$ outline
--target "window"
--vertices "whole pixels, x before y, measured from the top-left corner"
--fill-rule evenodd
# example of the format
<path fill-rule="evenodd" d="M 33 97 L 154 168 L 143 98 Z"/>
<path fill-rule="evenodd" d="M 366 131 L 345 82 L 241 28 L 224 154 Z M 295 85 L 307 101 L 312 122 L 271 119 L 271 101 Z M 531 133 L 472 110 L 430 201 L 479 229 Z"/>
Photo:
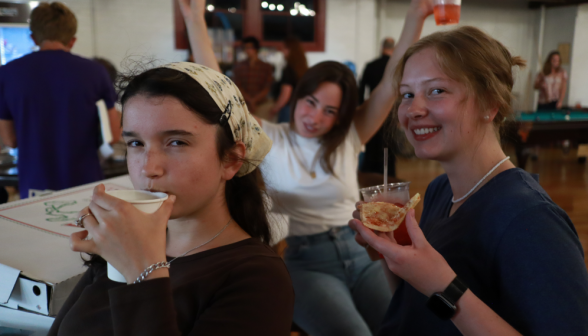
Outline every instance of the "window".
<path fill-rule="evenodd" d="M 294 35 L 300 39 L 306 51 L 324 51 L 325 36 L 325 0 L 207 0 L 207 6 L 206 21 L 209 28 L 228 28 L 233 30 L 236 43 L 244 36 L 256 36 L 264 47 L 280 48 L 282 42 L 287 36 Z M 188 49 L 189 45 L 185 26 L 176 0 L 173 0 L 175 13 L 175 35 L 177 49 Z"/>

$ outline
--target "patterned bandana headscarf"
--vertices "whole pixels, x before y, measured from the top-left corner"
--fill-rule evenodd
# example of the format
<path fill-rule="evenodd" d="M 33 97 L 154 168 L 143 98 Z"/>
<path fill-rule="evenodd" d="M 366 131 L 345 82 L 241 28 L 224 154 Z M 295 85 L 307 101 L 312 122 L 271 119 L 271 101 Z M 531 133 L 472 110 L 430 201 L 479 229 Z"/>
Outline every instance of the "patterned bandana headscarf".
<path fill-rule="evenodd" d="M 241 93 L 235 84 L 226 76 L 205 66 L 188 62 L 179 62 L 163 65 L 162 68 L 167 68 L 179 71 L 188 75 L 195 80 L 208 92 L 219 108 L 219 119 L 222 124 L 228 122 L 233 134 L 235 142 L 242 141 L 246 147 L 246 153 L 245 157 L 246 161 L 237 174 L 237 176 L 243 176 L 254 170 L 261 162 L 271 148 L 272 142 L 259 125 L 253 116 L 249 112 Z"/>

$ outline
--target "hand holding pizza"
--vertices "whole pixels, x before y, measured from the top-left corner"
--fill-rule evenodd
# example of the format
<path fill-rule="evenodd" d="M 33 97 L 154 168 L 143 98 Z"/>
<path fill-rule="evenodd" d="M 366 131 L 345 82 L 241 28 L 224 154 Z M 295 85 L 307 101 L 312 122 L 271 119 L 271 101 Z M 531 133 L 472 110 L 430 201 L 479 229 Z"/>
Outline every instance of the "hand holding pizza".
<path fill-rule="evenodd" d="M 442 292 L 455 277 L 455 273 L 443 258 L 427 241 L 415 218 L 415 212 L 411 208 L 406 217 L 406 224 L 409 236 L 412 240 L 412 245 L 402 246 L 396 243 L 393 236 L 393 232 L 375 232 L 364 226 L 360 220 L 359 210 L 354 212 L 354 219 L 349 221 L 349 226 L 357 232 L 356 241 L 361 245 L 368 244 L 383 256 L 389 269 L 395 274 L 406 281 L 423 294 L 430 296 L 436 292 Z"/>

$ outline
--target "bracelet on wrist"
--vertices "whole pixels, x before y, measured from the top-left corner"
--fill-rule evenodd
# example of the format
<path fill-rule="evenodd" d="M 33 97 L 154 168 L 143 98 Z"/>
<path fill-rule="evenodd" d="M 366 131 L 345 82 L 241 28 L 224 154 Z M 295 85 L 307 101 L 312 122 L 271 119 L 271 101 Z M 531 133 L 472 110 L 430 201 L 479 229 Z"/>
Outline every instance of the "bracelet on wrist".
<path fill-rule="evenodd" d="M 154 271 L 161 268 L 170 268 L 170 262 L 164 261 L 163 262 L 159 262 L 151 265 L 145 269 L 133 283 L 134 285 L 143 281 Z"/>

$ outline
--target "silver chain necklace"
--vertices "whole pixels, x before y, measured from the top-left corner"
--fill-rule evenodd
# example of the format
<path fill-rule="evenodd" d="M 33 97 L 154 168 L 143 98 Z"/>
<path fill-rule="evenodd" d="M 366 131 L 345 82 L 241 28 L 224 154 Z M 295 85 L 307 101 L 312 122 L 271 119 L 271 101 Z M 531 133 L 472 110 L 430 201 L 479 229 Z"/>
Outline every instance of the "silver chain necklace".
<path fill-rule="evenodd" d="M 224 231 L 228 226 L 232 220 L 232 217 L 227 223 L 217 234 L 207 241 L 187 251 L 181 255 L 176 257 L 167 263 L 168 265 L 170 264 L 177 259 L 185 256 L 190 252 L 199 248 L 209 243 L 219 236 L 219 235 L 223 233 Z"/>
<path fill-rule="evenodd" d="M 493 172 L 503 163 L 509 159 L 510 159 L 510 156 L 508 156 L 502 160 L 498 163 L 481 179 L 467 194 L 460 198 L 456 200 L 452 196 L 452 203 L 457 203 L 463 200 L 469 196 L 489 175 Z"/>
<path fill-rule="evenodd" d="M 145 269 L 133 283 L 135 284 L 139 283 L 143 281 L 154 271 L 161 268 L 170 268 L 170 264 L 177 259 L 186 255 L 190 252 L 203 246 L 209 243 L 219 236 L 228 226 L 232 220 L 232 217 L 223 228 L 213 237 L 207 241 L 187 251 L 181 255 L 172 259 L 171 261 L 167 262 L 159 262 L 152 265 Z"/>

